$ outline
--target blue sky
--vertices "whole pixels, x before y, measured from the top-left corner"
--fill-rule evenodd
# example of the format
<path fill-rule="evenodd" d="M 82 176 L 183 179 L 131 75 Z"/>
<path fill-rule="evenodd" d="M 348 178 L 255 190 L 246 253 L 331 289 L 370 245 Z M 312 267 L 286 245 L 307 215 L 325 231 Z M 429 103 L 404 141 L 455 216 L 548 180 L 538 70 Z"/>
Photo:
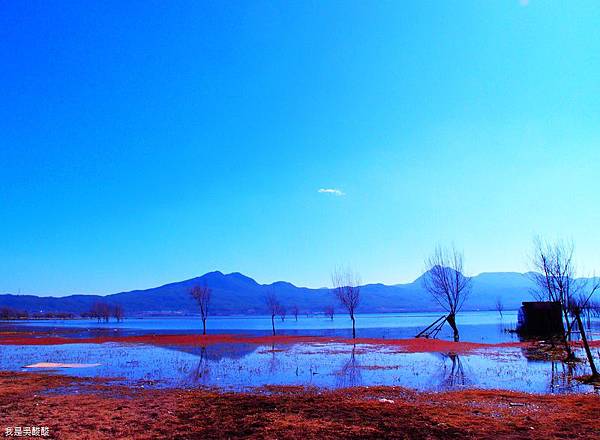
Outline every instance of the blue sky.
<path fill-rule="evenodd" d="M 423 260 L 438 243 L 455 243 L 465 254 L 467 272 L 528 270 L 527 257 L 534 235 L 573 238 L 584 271 L 600 269 L 598 197 L 600 166 L 600 10 L 595 2 L 506 1 L 480 2 L 183 2 L 0 2 L 0 291 L 44 294 L 105 293 L 149 287 L 196 276 L 211 270 L 240 271 L 264 283 L 282 279 L 308 286 L 326 286 L 333 266 L 352 265 L 366 282 L 398 283 L 414 280 L 423 269 Z M 342 195 L 319 189 L 338 189 Z"/>

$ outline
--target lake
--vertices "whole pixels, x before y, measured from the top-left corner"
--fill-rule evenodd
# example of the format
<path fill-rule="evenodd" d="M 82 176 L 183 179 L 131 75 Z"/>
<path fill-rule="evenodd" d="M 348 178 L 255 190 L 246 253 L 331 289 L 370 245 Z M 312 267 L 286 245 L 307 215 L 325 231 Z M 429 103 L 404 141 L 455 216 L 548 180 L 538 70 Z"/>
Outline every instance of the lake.
<path fill-rule="evenodd" d="M 108 323 L 99 323 L 95 320 L 28 320 L 6 323 L 24 331 L 25 327 L 35 327 L 40 331 L 52 332 L 70 330 L 73 334 L 85 337 L 106 334 L 133 335 L 153 333 L 197 333 L 201 331 L 202 325 L 200 318 L 195 316 L 185 317 L 163 317 L 129 318 L 120 323 L 112 321 Z M 362 314 L 356 315 L 357 336 L 373 338 L 411 338 L 443 314 L 439 312 L 412 312 L 408 313 Z M 491 343 L 517 341 L 516 335 L 506 331 L 515 328 L 517 321 L 517 311 L 505 311 L 502 318 L 496 311 L 470 311 L 456 315 L 462 341 Z M 278 334 L 288 335 L 332 336 L 351 337 L 351 322 L 347 315 L 337 314 L 333 320 L 319 315 L 311 316 L 299 315 L 297 322 L 292 315 L 283 320 L 276 318 L 276 330 Z M 271 335 L 271 316 L 215 316 L 208 319 L 208 333 L 238 333 L 254 335 Z M 451 339 L 452 335 L 449 326 L 445 325 L 438 337 L 442 339 Z"/>
<path fill-rule="evenodd" d="M 499 347 L 479 349 L 465 353 L 406 353 L 397 347 L 372 344 L 321 343 L 317 342 L 284 344 L 218 343 L 202 346 L 164 346 L 142 343 L 107 342 L 52 345 L 0 345 L 0 369 L 15 371 L 44 371 L 90 378 L 97 377 L 110 378 L 114 383 L 140 387 L 215 387 L 234 391 L 269 385 L 296 385 L 335 388 L 354 386 L 394 385 L 429 391 L 470 388 L 499 389 L 543 393 L 593 392 L 595 387 L 578 382 L 575 378 L 588 373 L 586 361 L 571 365 L 556 361 L 542 360 L 523 347 Z M 161 317 L 157 318 L 130 318 L 121 323 L 99 323 L 94 320 L 38 320 L 0 323 L 0 328 L 6 332 L 29 332 L 35 336 L 66 335 L 70 337 L 125 336 L 152 334 L 179 334 L 200 333 L 201 322 L 198 317 Z M 357 336 L 368 338 L 411 338 L 442 314 L 438 313 L 396 313 L 392 314 L 361 314 L 357 316 Z M 497 312 L 462 312 L 457 319 L 462 341 L 493 343 L 518 341 L 516 334 L 508 331 L 516 326 L 517 313 L 509 310 L 501 318 Z M 350 337 L 350 322 L 347 316 L 337 315 L 333 320 L 320 316 L 289 318 L 275 321 L 278 334 Z M 269 316 L 210 317 L 208 324 L 210 334 L 229 333 L 263 336 L 271 333 Z M 74 364 L 75 367 L 25 368 L 38 363 Z M 597 340 L 600 321 L 594 318 L 589 338 Z M 445 339 L 451 339 L 450 329 L 446 327 L 439 336 Z M 580 349 L 577 355 L 585 359 Z"/>

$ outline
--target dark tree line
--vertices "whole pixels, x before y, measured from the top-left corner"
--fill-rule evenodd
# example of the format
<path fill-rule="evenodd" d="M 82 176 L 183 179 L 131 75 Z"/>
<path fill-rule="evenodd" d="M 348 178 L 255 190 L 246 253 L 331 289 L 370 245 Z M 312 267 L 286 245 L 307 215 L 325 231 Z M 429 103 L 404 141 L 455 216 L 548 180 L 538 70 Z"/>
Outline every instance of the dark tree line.
<path fill-rule="evenodd" d="M 87 317 L 95 319 L 99 322 L 103 321 L 105 322 L 109 322 L 110 318 L 114 318 L 117 322 L 121 322 L 124 318 L 124 310 L 122 306 L 118 304 L 114 305 L 109 304 L 104 302 L 95 302 L 92 306 L 89 312 L 82 315 L 83 317 Z"/>
<path fill-rule="evenodd" d="M 29 313 L 26 311 L 22 311 L 18 310 L 8 307 L 4 307 L 0 308 L 0 320 L 26 319 L 29 317 Z"/>

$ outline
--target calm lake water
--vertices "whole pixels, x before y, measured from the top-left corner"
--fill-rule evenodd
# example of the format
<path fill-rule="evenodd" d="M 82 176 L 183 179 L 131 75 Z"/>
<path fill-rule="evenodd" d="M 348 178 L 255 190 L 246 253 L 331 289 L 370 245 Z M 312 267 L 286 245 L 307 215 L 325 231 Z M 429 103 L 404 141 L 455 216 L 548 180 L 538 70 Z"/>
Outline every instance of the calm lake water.
<path fill-rule="evenodd" d="M 586 372 L 585 365 L 568 366 L 559 362 L 543 362 L 532 360 L 520 348 L 512 348 L 458 355 L 450 353 L 400 353 L 397 347 L 358 344 L 355 348 L 347 344 L 303 344 L 264 346 L 249 344 L 217 344 L 204 347 L 160 347 L 142 344 L 105 343 L 101 344 L 68 344 L 57 346 L 0 346 L 0 362 L 3 370 L 24 371 L 48 371 L 47 369 L 25 368 L 25 366 L 40 362 L 91 364 L 97 366 L 78 368 L 54 368 L 51 372 L 82 377 L 114 378 L 114 383 L 140 387 L 216 387 L 227 390 L 244 390 L 265 385 L 297 385 L 329 388 L 359 386 L 390 385 L 403 386 L 419 390 L 434 391 L 471 388 L 500 389 L 541 393 L 593 392 L 593 387 L 581 384 L 573 378 Z"/>
<path fill-rule="evenodd" d="M 20 321 L 15 327 L 23 329 L 32 325 L 41 331 L 56 332 L 68 329 L 74 331 L 73 335 L 83 337 L 110 334 L 129 335 L 155 333 L 197 333 L 201 331 L 201 322 L 199 317 L 161 317 L 159 318 L 130 318 L 121 323 L 99 323 L 95 320 L 44 320 Z M 362 337 L 389 338 L 411 338 L 443 314 L 422 312 L 418 313 L 361 314 L 356 316 L 357 336 Z M 484 311 L 482 312 L 465 312 L 458 315 L 457 320 L 463 341 L 492 343 L 517 340 L 515 335 L 505 330 L 516 327 L 517 311 L 505 311 L 502 318 L 497 312 Z M 299 315 L 297 321 L 290 315 L 283 321 L 276 319 L 276 330 L 278 334 L 291 335 L 307 335 L 351 337 L 351 322 L 347 315 L 335 315 L 333 321 L 322 316 L 311 316 Z M 256 335 L 271 335 L 271 321 L 269 316 L 215 316 L 208 319 L 208 333 L 236 333 Z M 447 324 L 437 337 L 444 339 L 451 339 L 451 332 Z"/>
<path fill-rule="evenodd" d="M 46 346 L 20 346 L 0 345 L 0 369 L 16 371 L 50 371 L 24 367 L 41 362 L 94 365 L 88 367 L 51 369 L 53 373 L 79 376 L 113 378 L 115 383 L 143 387 L 216 387 L 228 390 L 240 390 L 267 385 L 298 385 L 328 388 L 355 386 L 394 385 L 429 391 L 470 388 L 501 389 L 541 393 L 598 392 L 591 386 L 581 384 L 574 378 L 589 373 L 585 361 L 574 365 L 539 360 L 524 348 L 491 348 L 459 355 L 452 353 L 402 353 L 400 347 L 363 344 L 356 345 L 323 343 L 260 345 L 240 343 L 223 343 L 205 346 L 161 346 L 115 343 L 93 344 L 82 343 Z M 28 321 L 0 324 L 3 330 L 35 332 L 44 337 L 49 333 L 79 337 L 107 335 L 165 334 L 199 332 L 200 320 L 196 317 L 128 319 L 121 323 L 100 323 L 88 320 L 56 321 Z M 397 338 L 412 337 L 438 317 L 440 313 L 401 313 L 380 315 L 358 315 L 357 320 L 358 337 Z M 505 312 L 502 319 L 496 312 L 464 312 L 457 319 L 463 341 L 486 342 L 517 341 L 516 334 L 505 331 L 516 326 L 516 312 Z M 350 336 L 349 319 L 339 314 L 332 321 L 323 317 L 299 316 L 297 323 L 292 317 L 276 323 L 279 334 L 305 335 Z M 237 333 L 253 335 L 270 335 L 270 317 L 210 317 L 208 330 L 213 333 Z M 591 338 L 598 338 L 599 321 L 594 319 Z M 439 337 L 448 339 L 452 336 L 446 327 Z"/>

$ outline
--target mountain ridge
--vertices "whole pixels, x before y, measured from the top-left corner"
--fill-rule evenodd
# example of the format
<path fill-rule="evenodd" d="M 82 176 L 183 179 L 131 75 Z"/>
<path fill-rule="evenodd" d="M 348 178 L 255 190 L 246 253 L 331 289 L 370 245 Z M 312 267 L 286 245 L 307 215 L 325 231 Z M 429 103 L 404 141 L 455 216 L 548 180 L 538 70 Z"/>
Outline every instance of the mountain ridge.
<path fill-rule="evenodd" d="M 65 312 L 80 314 L 89 311 L 94 303 L 101 301 L 122 306 L 128 315 L 139 315 L 156 313 L 171 314 L 196 314 L 196 305 L 188 293 L 194 285 L 208 285 L 212 290 L 212 313 L 221 315 L 232 314 L 259 314 L 265 312 L 264 297 L 274 291 L 282 304 L 289 309 L 297 306 L 302 313 L 319 313 L 332 304 L 341 311 L 330 289 L 301 287 L 283 280 L 261 285 L 253 279 L 239 272 L 225 274 L 219 271 L 212 271 L 200 276 L 147 289 L 139 289 L 106 295 L 91 295 L 79 294 L 60 297 L 42 297 L 33 295 L 0 294 L 0 307 L 7 307 L 32 313 Z M 533 300 L 530 292 L 534 286 L 529 275 L 516 272 L 485 272 L 472 277 L 473 291 L 465 304 L 464 310 L 493 310 L 498 297 L 507 309 L 517 309 L 522 301 Z M 358 312 L 436 311 L 441 309 L 424 289 L 421 276 L 411 283 L 388 285 L 381 283 L 372 283 L 361 286 L 361 302 Z"/>

